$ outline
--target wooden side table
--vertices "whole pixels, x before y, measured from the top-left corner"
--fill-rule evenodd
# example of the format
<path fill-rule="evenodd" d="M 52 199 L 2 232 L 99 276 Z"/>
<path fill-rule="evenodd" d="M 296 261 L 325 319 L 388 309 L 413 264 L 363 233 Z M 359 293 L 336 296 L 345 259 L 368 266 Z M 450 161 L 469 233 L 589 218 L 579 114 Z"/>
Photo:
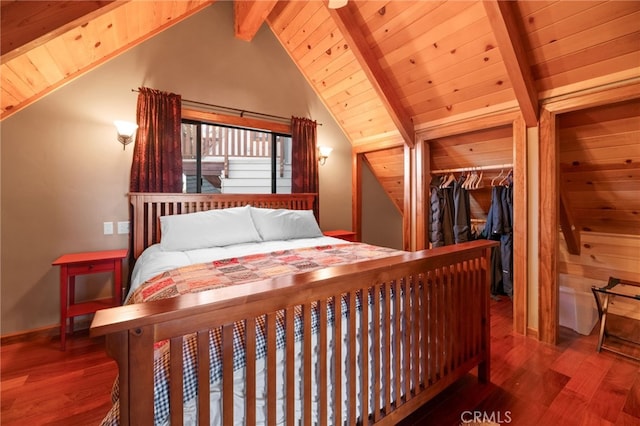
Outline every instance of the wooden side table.
<path fill-rule="evenodd" d="M 61 350 L 65 350 L 66 344 L 67 319 L 71 319 L 70 326 L 71 333 L 73 333 L 73 317 L 94 313 L 100 309 L 122 305 L 122 261 L 127 255 L 128 249 L 116 250 L 64 254 L 52 262 L 53 266 L 60 266 L 60 328 Z M 113 297 L 88 301 L 75 304 L 75 276 L 101 272 L 112 272 L 114 286 Z"/>
<path fill-rule="evenodd" d="M 355 242 L 357 241 L 357 237 L 356 232 L 343 230 L 334 230 L 330 231 L 327 231 L 322 233 L 326 236 L 337 238 L 347 241 L 351 242 Z"/>

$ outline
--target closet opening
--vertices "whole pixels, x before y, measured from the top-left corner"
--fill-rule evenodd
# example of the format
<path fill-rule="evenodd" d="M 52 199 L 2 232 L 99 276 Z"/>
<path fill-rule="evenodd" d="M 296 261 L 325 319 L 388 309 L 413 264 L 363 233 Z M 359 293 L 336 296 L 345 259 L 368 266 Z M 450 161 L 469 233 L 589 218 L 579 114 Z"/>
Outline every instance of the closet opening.
<path fill-rule="evenodd" d="M 486 127 L 478 129 L 474 122 L 431 130 L 419 135 L 423 144 L 424 184 L 421 190 L 424 195 L 425 249 L 479 239 L 491 239 L 500 242 L 500 247 L 494 251 L 491 264 L 493 279 L 491 284 L 492 310 L 497 309 L 500 316 L 512 324 L 513 329 L 520 334 L 527 334 L 527 269 L 526 160 L 526 129 L 519 115 L 505 114 L 482 123 Z"/>

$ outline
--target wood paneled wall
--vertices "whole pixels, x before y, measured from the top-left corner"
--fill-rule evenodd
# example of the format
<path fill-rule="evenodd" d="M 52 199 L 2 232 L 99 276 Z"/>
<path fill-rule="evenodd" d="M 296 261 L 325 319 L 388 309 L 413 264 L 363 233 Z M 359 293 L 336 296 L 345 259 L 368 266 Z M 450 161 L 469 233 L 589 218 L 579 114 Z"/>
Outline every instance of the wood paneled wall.
<path fill-rule="evenodd" d="M 559 115 L 558 121 L 561 176 L 560 181 L 560 188 L 564 195 L 570 212 L 579 230 L 610 233 L 620 233 L 640 235 L 640 99 L 606 105 Z"/>
<path fill-rule="evenodd" d="M 640 236 L 587 232 L 581 232 L 581 255 L 573 255 L 568 252 L 566 244 L 561 234 L 558 269 L 559 273 L 569 275 L 573 277 L 580 277 L 600 281 L 604 286 L 610 276 L 635 281 L 640 277 Z"/>

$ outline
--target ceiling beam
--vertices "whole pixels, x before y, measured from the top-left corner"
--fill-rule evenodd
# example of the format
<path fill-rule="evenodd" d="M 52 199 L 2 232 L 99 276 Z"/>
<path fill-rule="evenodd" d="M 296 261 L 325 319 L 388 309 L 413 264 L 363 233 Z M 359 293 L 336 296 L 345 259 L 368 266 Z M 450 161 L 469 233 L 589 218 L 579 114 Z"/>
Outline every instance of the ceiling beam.
<path fill-rule="evenodd" d="M 22 1 L 2 0 L 0 14 L 0 44 L 1 62 L 4 63 L 45 43 L 73 28 L 80 26 L 99 16 L 125 4 L 128 1 Z"/>
<path fill-rule="evenodd" d="M 251 41 L 271 11 L 277 3 L 277 0 L 271 0 L 241 1 L 236 0 L 234 3 L 234 19 L 235 37 L 247 41 Z"/>
<path fill-rule="evenodd" d="M 494 35 L 518 102 L 527 127 L 536 127 L 539 118 L 538 95 L 529 63 L 512 7 L 515 2 L 495 0 L 484 0 L 483 3 Z"/>
<path fill-rule="evenodd" d="M 336 9 L 328 9 L 330 14 L 374 89 L 388 112 L 406 144 L 412 149 L 415 144 L 415 135 L 414 126 L 410 116 L 402 105 L 373 51 L 368 44 L 362 31 L 350 9 L 352 5 L 348 2 L 347 6 Z"/>

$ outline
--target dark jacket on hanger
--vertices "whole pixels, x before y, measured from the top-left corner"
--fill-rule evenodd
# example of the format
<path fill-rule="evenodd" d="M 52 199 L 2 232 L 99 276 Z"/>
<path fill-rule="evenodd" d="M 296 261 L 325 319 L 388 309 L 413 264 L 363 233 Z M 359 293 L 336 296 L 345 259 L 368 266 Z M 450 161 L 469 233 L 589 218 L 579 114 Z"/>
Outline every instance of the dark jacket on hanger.
<path fill-rule="evenodd" d="M 470 199 L 468 191 L 462 187 L 460 182 L 456 181 L 453 186 L 454 217 L 453 229 L 454 241 L 456 243 L 466 242 L 471 240 L 471 228 Z"/>
<path fill-rule="evenodd" d="M 430 202 L 431 210 L 431 216 L 429 232 L 429 237 L 432 247 L 438 247 L 446 245 L 453 244 L 454 240 L 453 231 L 453 220 L 454 204 L 452 192 L 450 188 L 440 188 L 441 181 L 441 177 L 433 177 L 431 184 Z"/>
<path fill-rule="evenodd" d="M 491 207 L 487 216 L 487 221 L 483 236 L 492 240 L 500 241 L 500 246 L 499 255 L 492 256 L 492 264 L 493 274 L 491 288 L 491 294 L 498 294 L 503 292 L 509 296 L 513 296 L 513 284 L 512 273 L 513 265 L 512 200 L 512 185 L 507 186 L 497 186 L 493 187 L 492 192 Z"/>

